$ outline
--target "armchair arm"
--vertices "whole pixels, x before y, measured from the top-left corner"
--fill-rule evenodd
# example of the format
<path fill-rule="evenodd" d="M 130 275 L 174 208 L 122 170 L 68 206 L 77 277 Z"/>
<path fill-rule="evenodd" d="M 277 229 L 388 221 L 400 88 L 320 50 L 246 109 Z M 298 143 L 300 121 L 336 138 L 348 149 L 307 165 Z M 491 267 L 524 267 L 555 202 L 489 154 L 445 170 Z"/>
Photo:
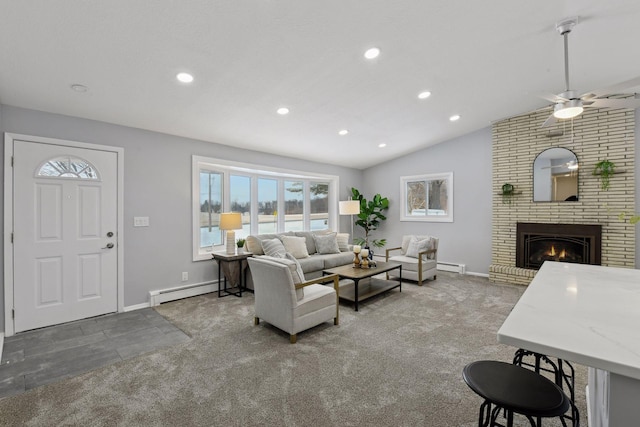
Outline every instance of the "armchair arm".
<path fill-rule="evenodd" d="M 399 247 L 394 247 L 396 248 L 390 248 L 386 249 L 386 256 L 385 260 L 388 261 L 389 259 L 389 253 L 392 251 L 396 250 L 400 250 L 403 248 Z"/>
<path fill-rule="evenodd" d="M 336 273 L 331 275 L 324 276 L 314 279 L 298 284 L 294 285 L 296 289 L 300 289 L 313 284 L 323 284 L 329 281 L 333 281 L 333 286 L 335 290 L 336 294 L 336 316 L 334 322 L 335 326 L 339 324 L 339 277 Z"/>
<path fill-rule="evenodd" d="M 427 255 L 434 254 L 433 258 L 430 259 L 436 259 L 437 249 L 430 249 L 425 251 L 419 252 L 418 256 L 419 260 L 422 260 L 422 256 L 425 255 Z"/>

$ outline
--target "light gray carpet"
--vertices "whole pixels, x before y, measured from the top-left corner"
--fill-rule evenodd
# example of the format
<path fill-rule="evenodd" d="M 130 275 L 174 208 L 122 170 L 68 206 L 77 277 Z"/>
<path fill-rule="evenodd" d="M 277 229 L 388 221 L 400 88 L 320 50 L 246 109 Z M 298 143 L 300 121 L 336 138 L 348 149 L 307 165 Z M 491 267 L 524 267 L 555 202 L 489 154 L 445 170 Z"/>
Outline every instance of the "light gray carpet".
<path fill-rule="evenodd" d="M 290 345 L 287 335 L 264 323 L 253 327 L 253 294 L 219 299 L 212 294 L 164 304 L 156 310 L 192 337 L 190 341 L 111 365 L 68 380 L 34 389 L 21 395 L 0 400 L 0 425 L 99 425 L 310 426 L 476 426 L 480 399 L 462 382 L 461 371 L 468 362 L 481 359 L 511 361 L 515 349 L 496 343 L 496 332 L 525 288 L 514 286 L 493 285 L 487 279 L 440 272 L 437 280 L 420 287 L 406 283 L 401 293 L 396 290 L 362 304 L 357 314 L 348 304 L 341 305 L 341 325 L 327 323 L 298 335 L 298 344 Z M 584 426 L 586 422 L 584 395 L 586 368 L 578 367 L 577 398 Z"/>

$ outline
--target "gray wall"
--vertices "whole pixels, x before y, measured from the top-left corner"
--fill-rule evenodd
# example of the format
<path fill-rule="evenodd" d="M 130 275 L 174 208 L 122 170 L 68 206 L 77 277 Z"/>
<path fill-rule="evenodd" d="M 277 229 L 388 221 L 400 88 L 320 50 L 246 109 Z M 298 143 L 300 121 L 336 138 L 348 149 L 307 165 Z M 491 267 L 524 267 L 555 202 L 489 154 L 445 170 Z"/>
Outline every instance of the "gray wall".
<path fill-rule="evenodd" d="M 114 146 L 124 147 L 124 269 L 125 307 L 148 302 L 148 292 L 191 283 L 198 283 L 216 279 L 217 270 L 211 261 L 192 262 L 191 162 L 193 154 L 262 165 L 336 175 L 340 177 L 340 200 L 346 200 L 352 186 L 359 187 L 362 181 L 362 171 L 353 169 L 299 160 L 168 135 L 95 121 L 0 105 L 0 131 Z M 133 227 L 133 216 L 149 216 L 150 227 Z M 0 292 L 0 331 L 4 330 L 4 303 Z M 346 232 L 349 228 L 348 217 L 340 217 L 340 229 Z M 189 282 L 181 282 L 182 271 L 189 272 Z"/>
<path fill-rule="evenodd" d="M 426 234 L 440 238 L 438 260 L 466 264 L 466 271 L 487 274 L 491 260 L 492 162 L 492 137 L 490 127 L 481 130 L 425 149 L 365 170 L 362 190 L 368 198 L 377 193 L 389 198 L 390 204 L 387 219 L 375 234 L 376 238 L 387 238 L 387 247 L 397 247 L 401 244 L 402 234 Z M 454 172 L 454 223 L 400 222 L 400 177 L 422 174 L 439 173 Z M 376 251 L 381 255 L 385 252 L 383 248 Z"/>

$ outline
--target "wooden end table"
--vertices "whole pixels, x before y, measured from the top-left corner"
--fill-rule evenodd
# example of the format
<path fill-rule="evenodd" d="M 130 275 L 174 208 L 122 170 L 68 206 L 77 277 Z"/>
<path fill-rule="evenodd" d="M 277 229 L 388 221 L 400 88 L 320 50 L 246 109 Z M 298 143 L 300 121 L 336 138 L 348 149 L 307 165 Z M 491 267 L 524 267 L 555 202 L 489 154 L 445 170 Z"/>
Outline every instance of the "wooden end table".
<path fill-rule="evenodd" d="M 253 255 L 249 252 L 230 254 L 223 252 L 214 252 L 211 257 L 218 264 L 218 298 L 230 295 L 241 297 L 243 291 L 247 291 L 246 284 L 246 271 L 248 266 L 247 259 Z M 224 287 L 221 286 L 221 278 L 224 277 Z M 231 283 L 231 287 L 227 288 L 227 281 Z M 221 276 L 221 269 L 223 273 Z"/>
<path fill-rule="evenodd" d="M 354 268 L 352 264 L 346 265 L 325 270 L 323 270 L 323 275 L 336 274 L 342 279 L 353 279 L 354 285 L 346 285 L 340 288 L 339 297 L 354 302 L 355 311 L 358 311 L 359 303 L 361 301 L 398 287 L 401 293 L 402 277 L 402 266 L 400 263 L 388 262 L 377 262 L 377 266 L 373 268 Z M 372 277 L 395 269 L 399 269 L 399 281 L 395 281 L 376 278 Z M 359 282 L 363 279 L 370 279 L 370 282 L 360 288 Z"/>

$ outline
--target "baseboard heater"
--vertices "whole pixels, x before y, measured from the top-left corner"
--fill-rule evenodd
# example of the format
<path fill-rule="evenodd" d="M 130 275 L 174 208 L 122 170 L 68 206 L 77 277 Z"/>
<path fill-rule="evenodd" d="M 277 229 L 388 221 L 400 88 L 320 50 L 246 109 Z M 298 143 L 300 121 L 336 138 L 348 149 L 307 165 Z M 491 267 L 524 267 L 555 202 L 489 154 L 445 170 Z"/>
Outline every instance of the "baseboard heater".
<path fill-rule="evenodd" d="M 215 282 L 206 282 L 181 286 L 161 290 L 149 291 L 150 306 L 156 306 L 162 303 L 213 292 L 218 291 L 218 284 L 216 280 Z"/>
<path fill-rule="evenodd" d="M 458 263 L 442 262 L 438 262 L 437 265 L 437 269 L 443 271 L 453 272 L 461 274 L 465 274 L 466 272 L 466 266 L 467 265 Z"/>

